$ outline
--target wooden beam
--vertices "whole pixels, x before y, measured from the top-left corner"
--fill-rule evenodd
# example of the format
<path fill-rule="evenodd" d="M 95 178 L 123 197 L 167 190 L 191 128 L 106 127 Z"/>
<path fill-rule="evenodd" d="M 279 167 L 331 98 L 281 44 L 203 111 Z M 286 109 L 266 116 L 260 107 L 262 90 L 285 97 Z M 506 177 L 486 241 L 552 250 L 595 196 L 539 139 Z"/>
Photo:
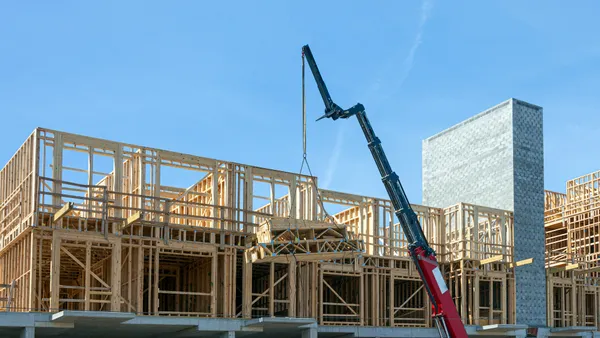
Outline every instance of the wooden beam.
<path fill-rule="evenodd" d="M 575 264 L 567 264 L 560 266 L 556 266 L 548 268 L 548 269 L 550 273 L 554 273 L 562 271 L 568 271 L 576 269 L 580 266 L 579 265 L 578 263 L 573 263 Z"/>
<path fill-rule="evenodd" d="M 600 272 L 600 267 L 595 267 L 593 268 L 583 269 L 579 271 L 576 271 L 575 274 L 578 275 L 590 273 L 595 272 Z"/>
<path fill-rule="evenodd" d="M 510 268 L 522 266 L 530 264 L 532 264 L 534 260 L 533 258 L 530 258 L 528 259 L 521 260 L 513 263 L 511 263 L 509 265 Z"/>
<path fill-rule="evenodd" d="M 495 262 L 502 260 L 504 256 L 502 255 L 497 255 L 486 259 L 480 260 L 479 263 L 481 265 L 483 265 Z"/>
<path fill-rule="evenodd" d="M 55 213 L 53 217 L 53 223 L 55 223 L 57 222 L 73 210 L 74 205 L 73 202 L 67 202 L 64 206 Z"/>
<path fill-rule="evenodd" d="M 569 264 L 566 266 L 565 267 L 565 271 L 573 270 L 579 268 L 579 264 L 577 263 L 573 263 L 575 264 Z"/>
<path fill-rule="evenodd" d="M 133 214 L 126 219 L 123 225 L 123 228 L 125 228 L 136 222 L 137 222 L 142 219 L 142 214 L 141 212 L 137 212 Z"/>

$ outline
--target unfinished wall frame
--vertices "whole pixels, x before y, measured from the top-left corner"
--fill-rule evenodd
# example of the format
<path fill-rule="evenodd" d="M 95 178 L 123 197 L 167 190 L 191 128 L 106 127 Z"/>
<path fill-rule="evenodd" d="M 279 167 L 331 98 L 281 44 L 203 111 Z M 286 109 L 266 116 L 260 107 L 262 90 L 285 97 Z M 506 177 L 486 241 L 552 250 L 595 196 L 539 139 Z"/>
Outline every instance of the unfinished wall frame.
<path fill-rule="evenodd" d="M 546 262 L 548 308 L 548 324 L 558 327 L 577 326 L 587 326 L 600 328 L 600 260 L 600 172 L 595 172 L 566 181 L 566 193 L 545 191 Z"/>
<path fill-rule="evenodd" d="M 0 277 L 0 284 L 14 281 L 18 287 L 8 311 L 118 311 L 159 316 L 244 317 L 280 316 L 317 318 L 320 324 L 407 327 L 429 327 L 431 310 L 420 280 L 406 249 L 407 243 L 388 200 L 320 189 L 315 177 L 39 128 L 28 139 L 0 173 Z M 463 203 L 444 209 L 413 205 L 425 233 L 436 252 L 465 324 L 514 323 L 514 273 L 512 213 Z M 9 292 L 2 288 L 0 298 Z M 336 212 L 329 214 L 331 204 Z"/>

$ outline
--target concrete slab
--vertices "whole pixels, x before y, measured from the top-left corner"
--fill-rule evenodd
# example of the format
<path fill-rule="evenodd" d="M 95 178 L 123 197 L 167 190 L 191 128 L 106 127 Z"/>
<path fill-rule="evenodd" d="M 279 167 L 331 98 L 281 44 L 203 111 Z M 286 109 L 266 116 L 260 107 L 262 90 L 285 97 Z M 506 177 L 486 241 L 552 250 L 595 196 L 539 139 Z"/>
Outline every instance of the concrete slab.
<path fill-rule="evenodd" d="M 247 320 L 243 319 L 173 317 L 137 316 L 131 313 L 63 311 L 55 314 L 43 313 L 0 313 L 0 338 L 19 338 L 23 335 L 28 338 L 62 337 L 67 338 L 138 338 L 147 337 L 162 338 L 208 337 L 279 338 L 308 338 L 375 337 L 385 338 L 390 337 L 439 337 L 436 328 L 400 328 L 378 327 L 336 326 L 318 326 L 315 319 L 307 318 L 264 317 Z M 487 338 L 500 337 L 525 337 L 527 325 L 489 325 L 485 326 L 466 326 L 469 337 L 482 336 Z M 538 333 L 538 337 L 596 337 L 600 335 L 593 327 L 545 328 Z"/>
<path fill-rule="evenodd" d="M 251 327 L 288 328 L 296 328 L 300 327 L 313 325 L 317 325 L 316 319 L 310 318 L 302 318 L 280 317 L 262 317 L 245 321 L 245 327 Z"/>
<path fill-rule="evenodd" d="M 576 326 L 571 326 L 569 327 L 555 328 L 551 328 L 550 331 L 552 333 L 571 333 L 588 332 L 592 332 L 596 331 L 596 327 Z"/>
<path fill-rule="evenodd" d="M 117 312 L 86 311 L 63 311 L 52 314 L 51 320 L 54 322 L 63 322 L 73 323 L 77 321 L 81 323 L 89 321 L 95 324 L 103 323 L 104 324 L 119 324 L 128 320 L 130 320 L 136 317 L 135 313 Z"/>
<path fill-rule="evenodd" d="M 52 314 L 46 313 L 35 313 L 13 312 L 0 312 L 0 327 L 33 327 L 37 321 L 49 321 Z"/>
<path fill-rule="evenodd" d="M 466 326 L 466 331 L 469 336 L 484 336 L 489 338 L 494 337 L 527 337 L 527 330 L 528 326 L 520 324 L 491 324 L 493 325 L 477 326 Z"/>
<path fill-rule="evenodd" d="M 496 332 L 503 332 L 517 330 L 525 330 L 529 327 L 527 325 L 515 324 L 496 324 L 492 325 L 489 325 L 481 326 L 476 329 L 477 331 Z"/>
<path fill-rule="evenodd" d="M 388 337 L 414 337 L 431 338 L 435 337 L 439 338 L 439 334 L 436 328 L 401 328 L 379 327 L 368 327 L 346 326 L 318 326 L 317 331 L 319 337 L 338 337 L 342 336 L 351 337 L 379 337 L 383 338 Z"/>

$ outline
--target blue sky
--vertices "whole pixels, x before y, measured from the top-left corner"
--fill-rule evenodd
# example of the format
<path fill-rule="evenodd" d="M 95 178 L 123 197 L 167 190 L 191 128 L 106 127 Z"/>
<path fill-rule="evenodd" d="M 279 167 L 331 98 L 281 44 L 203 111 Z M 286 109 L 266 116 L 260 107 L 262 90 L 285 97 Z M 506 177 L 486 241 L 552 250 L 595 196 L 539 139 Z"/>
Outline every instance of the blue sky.
<path fill-rule="evenodd" d="M 399 173 L 411 202 L 421 202 L 421 140 L 513 96 L 544 107 L 546 189 L 564 191 L 564 180 L 600 169 L 598 138 L 600 131 L 600 20 L 600 2 L 592 1 L 272 1 L 56 1 L 4 2 L 0 7 L 0 112 L 4 124 L 0 136 L 0 162 L 5 163 L 34 128 L 38 126 L 289 171 L 298 171 L 301 161 L 301 46 L 309 42 L 333 97 L 343 107 L 363 102 L 395 170 Z M 368 195 L 387 196 L 356 120 L 313 122 L 324 110 L 312 78 L 308 77 L 307 95 L 308 131 L 308 156 L 313 172 L 327 188 Z"/>

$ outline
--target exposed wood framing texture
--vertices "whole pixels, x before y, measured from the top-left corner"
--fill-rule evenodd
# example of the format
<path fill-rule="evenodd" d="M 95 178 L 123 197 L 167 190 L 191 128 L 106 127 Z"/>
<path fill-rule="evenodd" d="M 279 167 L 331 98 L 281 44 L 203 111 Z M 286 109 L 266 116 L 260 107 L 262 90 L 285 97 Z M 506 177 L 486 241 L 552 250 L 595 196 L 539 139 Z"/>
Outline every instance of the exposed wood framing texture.
<path fill-rule="evenodd" d="M 239 317 L 282 316 L 317 318 L 320 324 L 407 327 L 431 327 L 430 307 L 423 285 L 406 250 L 407 242 L 388 200 L 318 189 L 318 178 L 44 129 L 36 129 L 0 173 L 0 284 L 15 282 L 10 311 L 44 311 L 73 310 L 118 311 L 167 316 Z M 436 251 L 446 280 L 465 323 L 478 325 L 514 323 L 514 273 L 530 260 L 515 262 L 513 255 L 513 225 L 511 212 L 462 203 L 444 209 L 414 205 L 428 240 Z M 565 263 L 563 274 L 579 273 L 587 267 L 581 264 L 569 271 Z M 7 288 L 2 288 L 0 298 L 8 298 Z"/>
<path fill-rule="evenodd" d="M 588 326 L 600 329 L 600 174 L 599 171 L 570 180 L 566 182 L 566 194 L 546 190 L 545 199 L 546 261 L 548 304 L 548 324 L 558 327 L 575 326 Z"/>

